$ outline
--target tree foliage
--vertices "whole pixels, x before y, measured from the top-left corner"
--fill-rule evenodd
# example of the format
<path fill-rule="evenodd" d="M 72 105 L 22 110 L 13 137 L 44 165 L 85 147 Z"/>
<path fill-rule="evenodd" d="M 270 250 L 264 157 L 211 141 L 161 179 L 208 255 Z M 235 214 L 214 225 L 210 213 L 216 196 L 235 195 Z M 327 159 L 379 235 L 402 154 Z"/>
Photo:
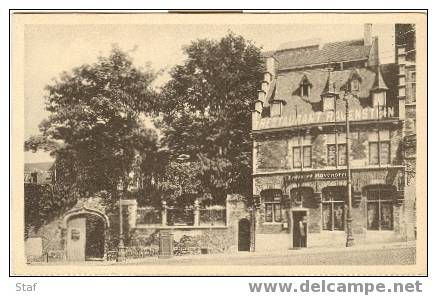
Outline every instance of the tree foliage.
<path fill-rule="evenodd" d="M 67 190 L 61 185 L 52 186 L 48 184 L 41 184 L 25 183 L 24 188 L 24 200 L 25 222 L 25 239 L 31 233 L 37 230 L 43 225 L 49 222 L 54 218 L 62 211 L 69 207 L 74 206 L 72 198 L 68 198 L 69 195 L 74 194 L 71 189 Z"/>
<path fill-rule="evenodd" d="M 54 83 L 47 86 L 46 108 L 50 113 L 49 117 L 40 124 L 41 135 L 30 137 L 25 143 L 25 149 L 34 151 L 40 149 L 48 150 L 56 159 L 56 168 L 58 172 L 57 182 L 69 188 L 76 188 L 80 196 L 92 194 L 101 190 L 114 191 L 121 177 L 126 189 L 129 182 L 129 174 L 138 159 L 144 159 L 158 150 L 158 137 L 154 130 L 147 128 L 144 123 L 145 114 L 149 112 L 156 94 L 150 85 L 157 75 L 148 68 L 142 69 L 134 67 L 129 56 L 115 46 L 108 56 L 100 56 L 96 62 L 90 65 L 86 64 L 75 68 L 71 71 L 62 73 Z"/>
<path fill-rule="evenodd" d="M 165 141 L 174 157 L 182 154 L 189 156 L 189 161 L 197 163 L 196 169 L 199 173 L 200 183 L 197 189 L 222 201 L 226 193 L 233 192 L 250 195 L 251 185 L 251 144 L 250 135 L 251 125 L 250 116 L 253 103 L 257 96 L 257 91 L 262 72 L 262 60 L 259 48 L 242 37 L 231 33 L 219 40 L 209 40 L 203 39 L 195 41 L 184 48 L 186 59 L 184 63 L 173 68 L 171 72 L 171 79 L 164 87 L 161 95 L 162 99 L 157 101 L 156 110 L 160 111 L 165 137 Z"/>

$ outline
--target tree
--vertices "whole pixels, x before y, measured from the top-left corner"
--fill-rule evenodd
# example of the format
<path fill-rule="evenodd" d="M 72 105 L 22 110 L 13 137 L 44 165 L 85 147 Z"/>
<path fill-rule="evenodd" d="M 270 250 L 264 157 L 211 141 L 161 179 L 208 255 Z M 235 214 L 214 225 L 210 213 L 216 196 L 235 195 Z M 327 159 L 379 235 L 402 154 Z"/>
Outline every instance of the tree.
<path fill-rule="evenodd" d="M 193 42 L 184 48 L 184 52 L 187 57 L 184 63 L 173 68 L 171 72 L 171 79 L 163 88 L 161 99 L 157 101 L 155 109 L 161 112 L 161 123 L 164 127 L 165 141 L 175 159 L 180 155 L 189 155 L 189 161 L 198 163 L 201 184 L 197 189 L 211 196 L 218 201 L 223 201 L 226 194 L 230 192 L 240 193 L 246 196 L 251 196 L 251 142 L 250 135 L 251 127 L 250 112 L 256 99 L 262 72 L 262 60 L 260 49 L 242 37 L 230 33 L 219 41 L 202 39 Z"/>
<path fill-rule="evenodd" d="M 129 174 L 137 162 L 158 151 L 158 137 L 155 131 L 145 126 L 145 115 L 149 112 L 156 94 L 150 86 L 157 74 L 147 68 L 137 68 L 133 66 L 131 58 L 115 46 L 108 56 L 101 56 L 91 65 L 86 64 L 75 68 L 71 71 L 62 73 L 55 83 L 47 86 L 46 108 L 50 113 L 49 117 L 40 124 L 41 135 L 30 137 L 25 143 L 25 149 L 33 151 L 43 149 L 50 152 L 56 158 L 57 183 L 75 192 L 74 196 L 87 196 L 103 190 L 114 193 L 121 178 L 126 189 L 131 179 Z M 71 194 L 68 198 L 74 198 Z"/>

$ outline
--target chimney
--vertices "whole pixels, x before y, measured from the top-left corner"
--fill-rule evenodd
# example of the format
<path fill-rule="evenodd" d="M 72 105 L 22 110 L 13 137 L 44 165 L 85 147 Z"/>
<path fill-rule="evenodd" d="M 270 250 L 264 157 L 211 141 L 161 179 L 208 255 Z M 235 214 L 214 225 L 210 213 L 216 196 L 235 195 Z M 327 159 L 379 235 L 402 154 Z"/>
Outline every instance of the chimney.
<path fill-rule="evenodd" d="M 369 46 L 372 45 L 372 24 L 368 23 L 364 24 L 364 44 L 365 46 Z"/>

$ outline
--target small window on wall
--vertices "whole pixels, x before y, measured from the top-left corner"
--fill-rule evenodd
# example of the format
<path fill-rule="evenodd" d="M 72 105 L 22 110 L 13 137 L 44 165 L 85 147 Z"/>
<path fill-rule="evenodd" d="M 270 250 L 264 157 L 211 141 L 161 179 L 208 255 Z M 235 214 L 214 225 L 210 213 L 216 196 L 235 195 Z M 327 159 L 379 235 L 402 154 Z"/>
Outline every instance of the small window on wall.
<path fill-rule="evenodd" d="M 278 203 L 265 203 L 265 222 L 280 222 L 282 221 L 281 212 L 281 205 Z"/>
<path fill-rule="evenodd" d="M 360 83 L 358 79 L 353 79 L 351 82 L 351 90 L 354 91 L 359 91 L 360 85 Z"/>
<path fill-rule="evenodd" d="M 281 204 L 282 195 L 282 191 L 280 190 L 272 189 L 270 190 L 266 190 L 261 193 L 262 198 L 263 198 L 265 209 L 265 222 L 269 222 L 270 223 L 274 222 L 278 223 L 282 221 Z"/>
<path fill-rule="evenodd" d="M 312 166 L 312 148 L 311 144 L 306 146 L 302 146 L 303 152 L 303 167 L 308 168 Z M 293 167 L 295 168 L 299 168 L 302 166 L 301 159 L 301 148 L 299 147 L 293 147 Z"/>
<path fill-rule="evenodd" d="M 388 141 L 383 141 L 381 142 L 369 142 L 369 163 L 373 165 L 377 165 L 379 164 L 383 165 L 391 163 L 390 162 L 390 142 Z"/>
<path fill-rule="evenodd" d="M 327 148 L 328 152 L 328 165 L 331 166 L 336 166 L 336 161 L 338 165 L 339 166 L 345 166 L 346 164 L 346 144 L 336 144 L 338 145 L 333 144 L 329 144 Z M 338 146 L 338 155 L 336 149 Z"/>
<path fill-rule="evenodd" d="M 390 188 L 382 188 L 380 186 L 367 190 L 367 230 L 393 230 L 393 198 L 394 190 Z"/>

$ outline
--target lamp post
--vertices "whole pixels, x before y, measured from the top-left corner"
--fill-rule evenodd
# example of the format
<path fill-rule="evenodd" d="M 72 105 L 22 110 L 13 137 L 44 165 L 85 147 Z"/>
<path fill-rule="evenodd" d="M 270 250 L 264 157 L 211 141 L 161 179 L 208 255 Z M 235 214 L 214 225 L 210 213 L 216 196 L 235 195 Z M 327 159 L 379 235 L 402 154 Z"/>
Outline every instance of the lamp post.
<path fill-rule="evenodd" d="M 122 202 L 123 184 L 122 180 L 120 180 L 117 185 L 117 189 L 119 197 L 119 242 L 118 247 L 117 260 L 118 262 L 122 262 L 126 259 L 125 255 L 125 251 L 126 249 L 124 245 L 123 223 L 123 215 Z"/>
<path fill-rule="evenodd" d="M 346 129 L 346 159 L 347 181 L 347 187 L 348 203 L 346 223 L 347 230 L 346 247 L 350 247 L 354 245 L 354 240 L 352 228 L 352 221 L 353 221 L 351 213 L 352 205 L 352 187 L 351 180 L 350 161 L 350 157 L 349 144 L 350 140 L 349 113 L 349 98 L 353 95 L 349 93 L 345 93 L 344 97 L 345 103 L 345 107 Z"/>

